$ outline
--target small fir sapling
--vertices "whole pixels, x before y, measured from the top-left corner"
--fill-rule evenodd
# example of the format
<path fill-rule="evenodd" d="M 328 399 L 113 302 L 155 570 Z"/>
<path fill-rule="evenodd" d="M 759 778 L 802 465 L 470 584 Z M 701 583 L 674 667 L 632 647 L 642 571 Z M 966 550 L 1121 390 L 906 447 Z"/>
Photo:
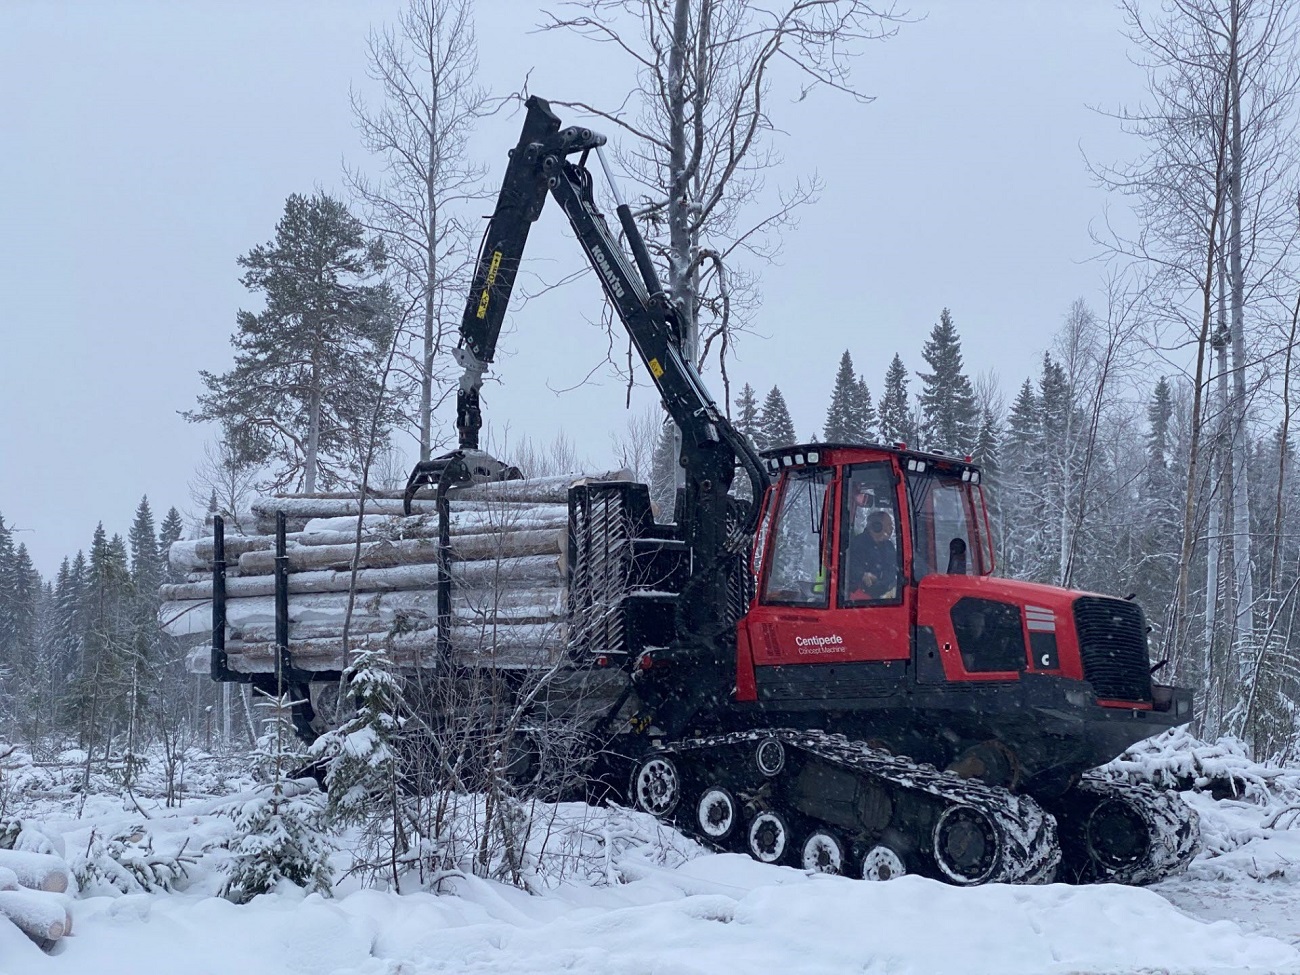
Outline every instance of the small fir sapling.
<path fill-rule="evenodd" d="M 295 756 L 290 715 L 291 703 L 285 696 L 258 702 L 268 713 L 255 753 L 256 771 L 264 781 L 258 795 L 235 810 L 235 828 L 229 844 L 231 856 L 224 866 L 227 876 L 220 895 L 236 903 L 245 903 L 257 895 L 275 890 L 284 880 L 310 892 L 330 893 L 332 874 L 328 859 L 331 850 L 325 834 L 325 811 L 321 796 L 315 789 L 301 790 L 294 781 L 286 781 L 286 769 Z"/>

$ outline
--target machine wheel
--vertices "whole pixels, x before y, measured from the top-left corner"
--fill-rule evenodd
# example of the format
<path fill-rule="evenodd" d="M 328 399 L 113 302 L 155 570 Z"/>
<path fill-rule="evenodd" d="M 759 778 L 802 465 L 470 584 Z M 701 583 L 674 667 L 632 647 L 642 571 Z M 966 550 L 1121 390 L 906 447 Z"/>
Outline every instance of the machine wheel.
<path fill-rule="evenodd" d="M 785 749 L 783 744 L 778 738 L 765 738 L 759 742 L 755 750 L 755 762 L 760 772 L 766 777 L 770 778 L 779 774 L 785 766 Z"/>
<path fill-rule="evenodd" d="M 790 830 L 786 821 L 778 812 L 766 811 L 758 814 L 750 823 L 747 834 L 748 850 L 753 857 L 763 863 L 779 863 L 786 853 L 791 841 Z"/>
<path fill-rule="evenodd" d="M 675 763 L 666 756 L 656 755 L 643 760 L 634 772 L 631 790 L 635 807 L 658 818 L 665 818 L 675 810 L 681 798 L 681 780 Z"/>
<path fill-rule="evenodd" d="M 954 805 L 944 810 L 935 826 L 933 834 L 934 857 L 939 868 L 946 877 L 957 885 L 976 885 L 982 883 L 992 875 L 998 864 L 1001 844 L 994 825 L 984 813 L 970 806 Z"/>
<path fill-rule="evenodd" d="M 892 849 L 883 845 L 877 845 L 869 850 L 863 857 L 861 871 L 862 878 L 871 881 L 887 881 L 907 874 L 906 866 L 900 856 Z"/>
<path fill-rule="evenodd" d="M 803 842 L 801 859 L 803 869 L 816 872 L 837 875 L 842 873 L 847 859 L 843 845 L 835 835 L 825 830 L 819 829 L 811 833 Z"/>
<path fill-rule="evenodd" d="M 735 799 L 729 791 L 719 786 L 710 786 L 704 792 L 697 805 L 696 816 L 696 826 L 704 837 L 716 843 L 721 843 L 733 833 L 739 817 Z"/>

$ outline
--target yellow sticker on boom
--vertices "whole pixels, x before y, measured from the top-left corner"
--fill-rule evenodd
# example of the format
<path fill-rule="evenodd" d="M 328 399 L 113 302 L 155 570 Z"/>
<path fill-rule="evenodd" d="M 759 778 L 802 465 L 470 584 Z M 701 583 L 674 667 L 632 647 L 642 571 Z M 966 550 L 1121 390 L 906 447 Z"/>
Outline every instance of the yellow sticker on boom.
<path fill-rule="evenodd" d="M 477 310 L 477 319 L 485 319 L 490 299 L 490 290 L 496 279 L 502 258 L 502 252 L 494 251 L 485 280 L 485 286 L 481 295 Z"/>
<path fill-rule="evenodd" d="M 648 363 L 649 368 L 654 378 L 657 379 L 663 375 L 664 369 L 657 358 L 651 358 Z"/>

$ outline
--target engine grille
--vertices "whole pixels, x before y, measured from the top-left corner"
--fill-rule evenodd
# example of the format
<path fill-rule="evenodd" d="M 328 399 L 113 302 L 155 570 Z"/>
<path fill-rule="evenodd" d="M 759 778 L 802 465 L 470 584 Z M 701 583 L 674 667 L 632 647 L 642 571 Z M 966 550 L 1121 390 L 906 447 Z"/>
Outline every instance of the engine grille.
<path fill-rule="evenodd" d="M 1074 615 L 1085 679 L 1091 683 L 1099 699 L 1147 702 L 1152 700 L 1150 670 L 1146 637 L 1146 624 L 1140 607 L 1131 602 L 1101 597 L 1081 597 L 1074 602 Z"/>

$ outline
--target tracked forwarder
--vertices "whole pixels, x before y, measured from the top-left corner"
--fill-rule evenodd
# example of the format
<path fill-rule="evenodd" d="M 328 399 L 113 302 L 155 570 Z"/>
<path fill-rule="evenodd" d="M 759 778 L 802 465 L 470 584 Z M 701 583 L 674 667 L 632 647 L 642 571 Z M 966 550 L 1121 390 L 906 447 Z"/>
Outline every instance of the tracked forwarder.
<path fill-rule="evenodd" d="M 1197 817 L 1177 796 L 1092 773 L 1133 743 L 1192 718 L 1190 691 L 1153 683 L 1142 610 L 1131 601 L 998 578 L 979 469 L 968 460 L 896 445 L 805 443 L 758 455 L 718 409 L 682 348 L 681 317 L 661 285 L 627 205 L 615 209 L 632 261 L 596 206 L 588 162 L 606 140 L 586 127 L 563 128 L 544 100 L 531 97 L 476 267 L 456 355 L 464 371 L 457 397 L 458 451 L 415 467 L 405 493 L 406 510 L 432 494 L 442 517 L 438 647 L 457 593 L 446 522 L 453 498 L 520 475 L 479 448 L 481 383 L 490 366 L 529 231 L 551 196 L 566 216 L 681 435 L 684 479 L 670 524 L 656 522 L 645 485 L 623 480 L 583 482 L 570 489 L 566 553 L 565 686 L 581 685 L 592 752 L 622 756 L 612 771 L 633 804 L 720 848 L 746 851 L 759 860 L 884 880 L 911 871 L 959 884 L 1066 880 L 1148 883 L 1182 867 L 1198 849 Z M 285 633 L 283 669 L 314 700 L 342 668 L 306 665 Z M 266 684 L 271 675 L 239 672 L 224 649 L 225 610 L 214 580 L 214 677 Z M 564 706 L 559 691 L 538 697 L 537 710 Z M 747 481 L 752 504 L 731 491 L 737 471 Z M 464 661 L 440 669 L 436 679 L 454 680 Z"/>

